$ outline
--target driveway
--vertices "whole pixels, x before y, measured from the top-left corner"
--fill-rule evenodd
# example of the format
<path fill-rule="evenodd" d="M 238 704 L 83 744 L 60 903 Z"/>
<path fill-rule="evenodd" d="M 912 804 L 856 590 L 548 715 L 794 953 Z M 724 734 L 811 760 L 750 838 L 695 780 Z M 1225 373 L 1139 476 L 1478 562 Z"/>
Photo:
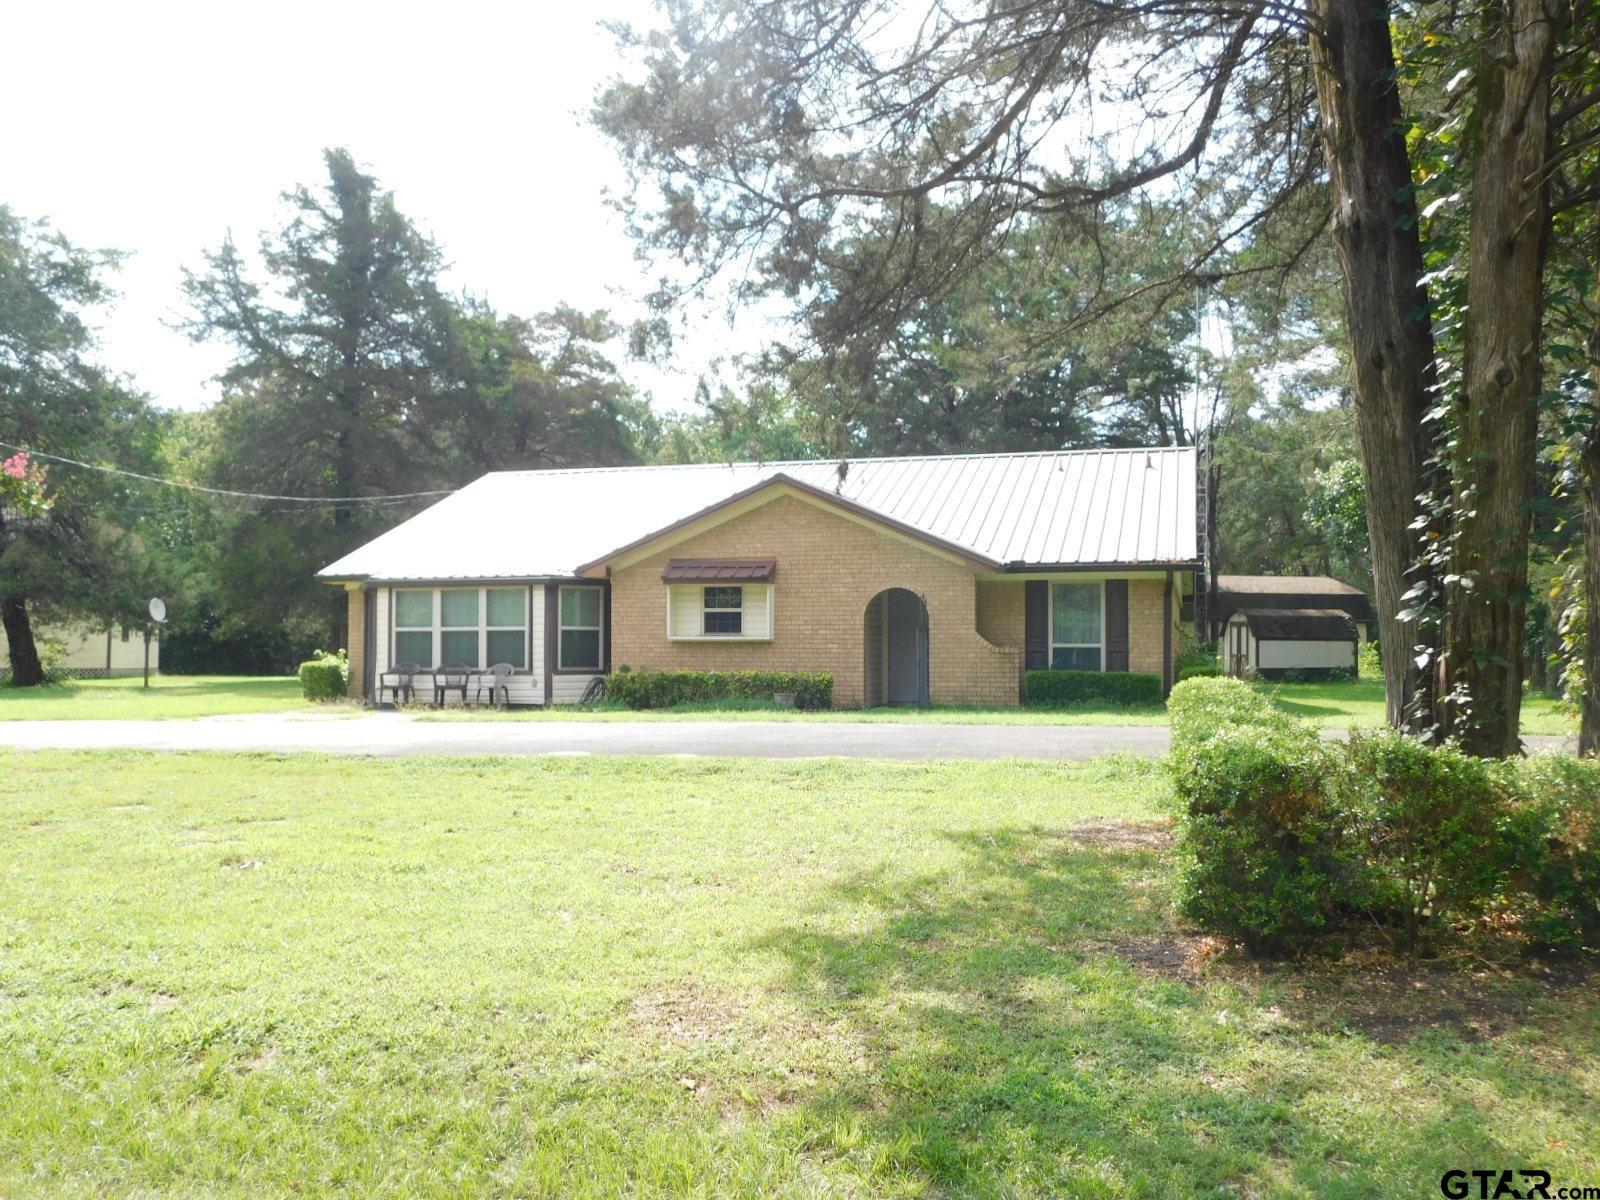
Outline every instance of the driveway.
<path fill-rule="evenodd" d="M 372 756 L 453 755 L 585 756 L 590 755 L 709 756 L 793 759 L 836 757 L 913 760 L 1024 758 L 1078 761 L 1116 752 L 1156 758 L 1168 752 L 1169 732 L 1166 726 L 1010 725 L 819 722 L 746 722 L 418 721 L 406 714 L 376 713 L 358 716 L 285 713 L 168 720 L 0 721 L 0 747 L 23 749 L 136 749 L 174 751 L 218 751 L 313 752 Z M 1574 739 L 1530 734 L 1524 740 L 1529 751 L 1576 749 Z"/>
<path fill-rule="evenodd" d="M 651 755 L 722 756 L 791 759 L 835 756 L 916 760 L 1005 758 L 1086 759 L 1112 752 L 1158 757 L 1167 751 L 1168 731 L 1164 726 L 1128 727 L 817 722 L 743 722 L 417 721 L 404 714 L 378 713 L 353 717 L 309 714 L 266 714 L 155 721 L 0 721 L 0 746 L 23 749 L 139 749 L 181 751 L 317 752 L 382 756 L 431 755 Z"/>

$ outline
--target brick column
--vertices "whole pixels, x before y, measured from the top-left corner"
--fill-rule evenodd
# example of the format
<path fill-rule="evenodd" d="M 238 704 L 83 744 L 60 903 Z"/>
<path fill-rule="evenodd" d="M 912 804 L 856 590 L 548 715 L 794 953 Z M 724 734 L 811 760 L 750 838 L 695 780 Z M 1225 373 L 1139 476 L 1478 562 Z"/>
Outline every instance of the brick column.
<path fill-rule="evenodd" d="M 365 593 L 359 585 L 347 585 L 348 617 L 347 651 L 349 670 L 347 697 L 353 700 L 365 700 L 364 689 L 366 634 Z"/>

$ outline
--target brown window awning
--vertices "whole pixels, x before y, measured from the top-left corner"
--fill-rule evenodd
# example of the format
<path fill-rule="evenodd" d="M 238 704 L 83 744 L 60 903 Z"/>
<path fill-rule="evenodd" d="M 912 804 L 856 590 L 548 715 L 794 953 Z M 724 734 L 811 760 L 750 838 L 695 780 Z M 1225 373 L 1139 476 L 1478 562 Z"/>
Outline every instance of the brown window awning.
<path fill-rule="evenodd" d="M 662 575 L 664 582 L 674 583 L 695 582 L 769 582 L 776 576 L 776 559 L 670 559 Z"/>

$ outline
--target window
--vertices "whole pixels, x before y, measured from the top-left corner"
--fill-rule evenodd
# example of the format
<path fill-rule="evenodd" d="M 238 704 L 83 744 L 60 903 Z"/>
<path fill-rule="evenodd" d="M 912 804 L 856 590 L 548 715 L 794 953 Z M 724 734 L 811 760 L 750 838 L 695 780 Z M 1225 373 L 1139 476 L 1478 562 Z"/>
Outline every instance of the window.
<path fill-rule="evenodd" d="M 600 671 L 601 666 L 601 636 L 602 606 L 600 589 L 592 587 L 563 587 L 559 591 L 558 669 L 575 671 L 584 670 Z"/>
<path fill-rule="evenodd" d="M 437 664 L 458 663 L 477 668 L 504 662 L 520 670 L 527 667 L 527 592 L 521 587 L 398 589 L 394 592 L 394 662 L 414 662 L 428 670 Z"/>
<path fill-rule="evenodd" d="M 1051 667 L 1058 670 L 1069 669 L 1099 671 L 1103 669 L 1102 642 L 1102 583 L 1057 583 L 1052 584 L 1051 631 Z"/>
<path fill-rule="evenodd" d="M 741 636 L 743 632 L 743 588 L 739 586 L 708 586 L 703 589 L 702 608 L 703 617 L 702 632 L 708 636 Z"/>
<path fill-rule="evenodd" d="M 397 590 L 394 594 L 395 627 L 394 648 L 394 660 L 398 663 L 415 663 L 425 669 L 433 667 L 434 592 L 430 590 Z"/>
<path fill-rule="evenodd" d="M 508 663 L 519 670 L 527 667 L 527 594 L 523 588 L 485 588 L 485 665 Z"/>

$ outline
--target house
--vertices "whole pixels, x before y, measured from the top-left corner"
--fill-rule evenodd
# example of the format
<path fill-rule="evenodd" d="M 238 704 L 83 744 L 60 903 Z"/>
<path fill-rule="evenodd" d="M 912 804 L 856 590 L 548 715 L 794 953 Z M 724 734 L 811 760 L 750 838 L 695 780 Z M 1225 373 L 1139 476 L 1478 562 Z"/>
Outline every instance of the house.
<path fill-rule="evenodd" d="M 1193 590 L 1197 558 L 1195 451 L 1163 448 L 743 464 L 540 470 L 488 474 L 324 569 L 318 577 L 348 590 L 352 695 L 373 698 L 377 676 L 395 663 L 513 664 L 512 704 L 577 702 L 594 679 L 618 668 L 829 671 L 838 707 L 902 703 L 1016 705 L 1026 669 L 1048 667 L 1154 673 L 1170 684 L 1180 605 Z"/>
<path fill-rule="evenodd" d="M 98 630 L 86 625 L 35 626 L 35 641 L 47 666 L 56 674 L 84 678 L 101 678 L 141 674 L 144 666 L 144 642 L 142 633 L 132 634 L 127 628 Z M 0 675 L 9 676 L 9 647 L 4 631 L 0 629 Z M 63 648 L 59 660 L 46 653 L 46 644 L 54 642 Z M 151 664 L 158 662 L 159 636 L 152 636 Z"/>

